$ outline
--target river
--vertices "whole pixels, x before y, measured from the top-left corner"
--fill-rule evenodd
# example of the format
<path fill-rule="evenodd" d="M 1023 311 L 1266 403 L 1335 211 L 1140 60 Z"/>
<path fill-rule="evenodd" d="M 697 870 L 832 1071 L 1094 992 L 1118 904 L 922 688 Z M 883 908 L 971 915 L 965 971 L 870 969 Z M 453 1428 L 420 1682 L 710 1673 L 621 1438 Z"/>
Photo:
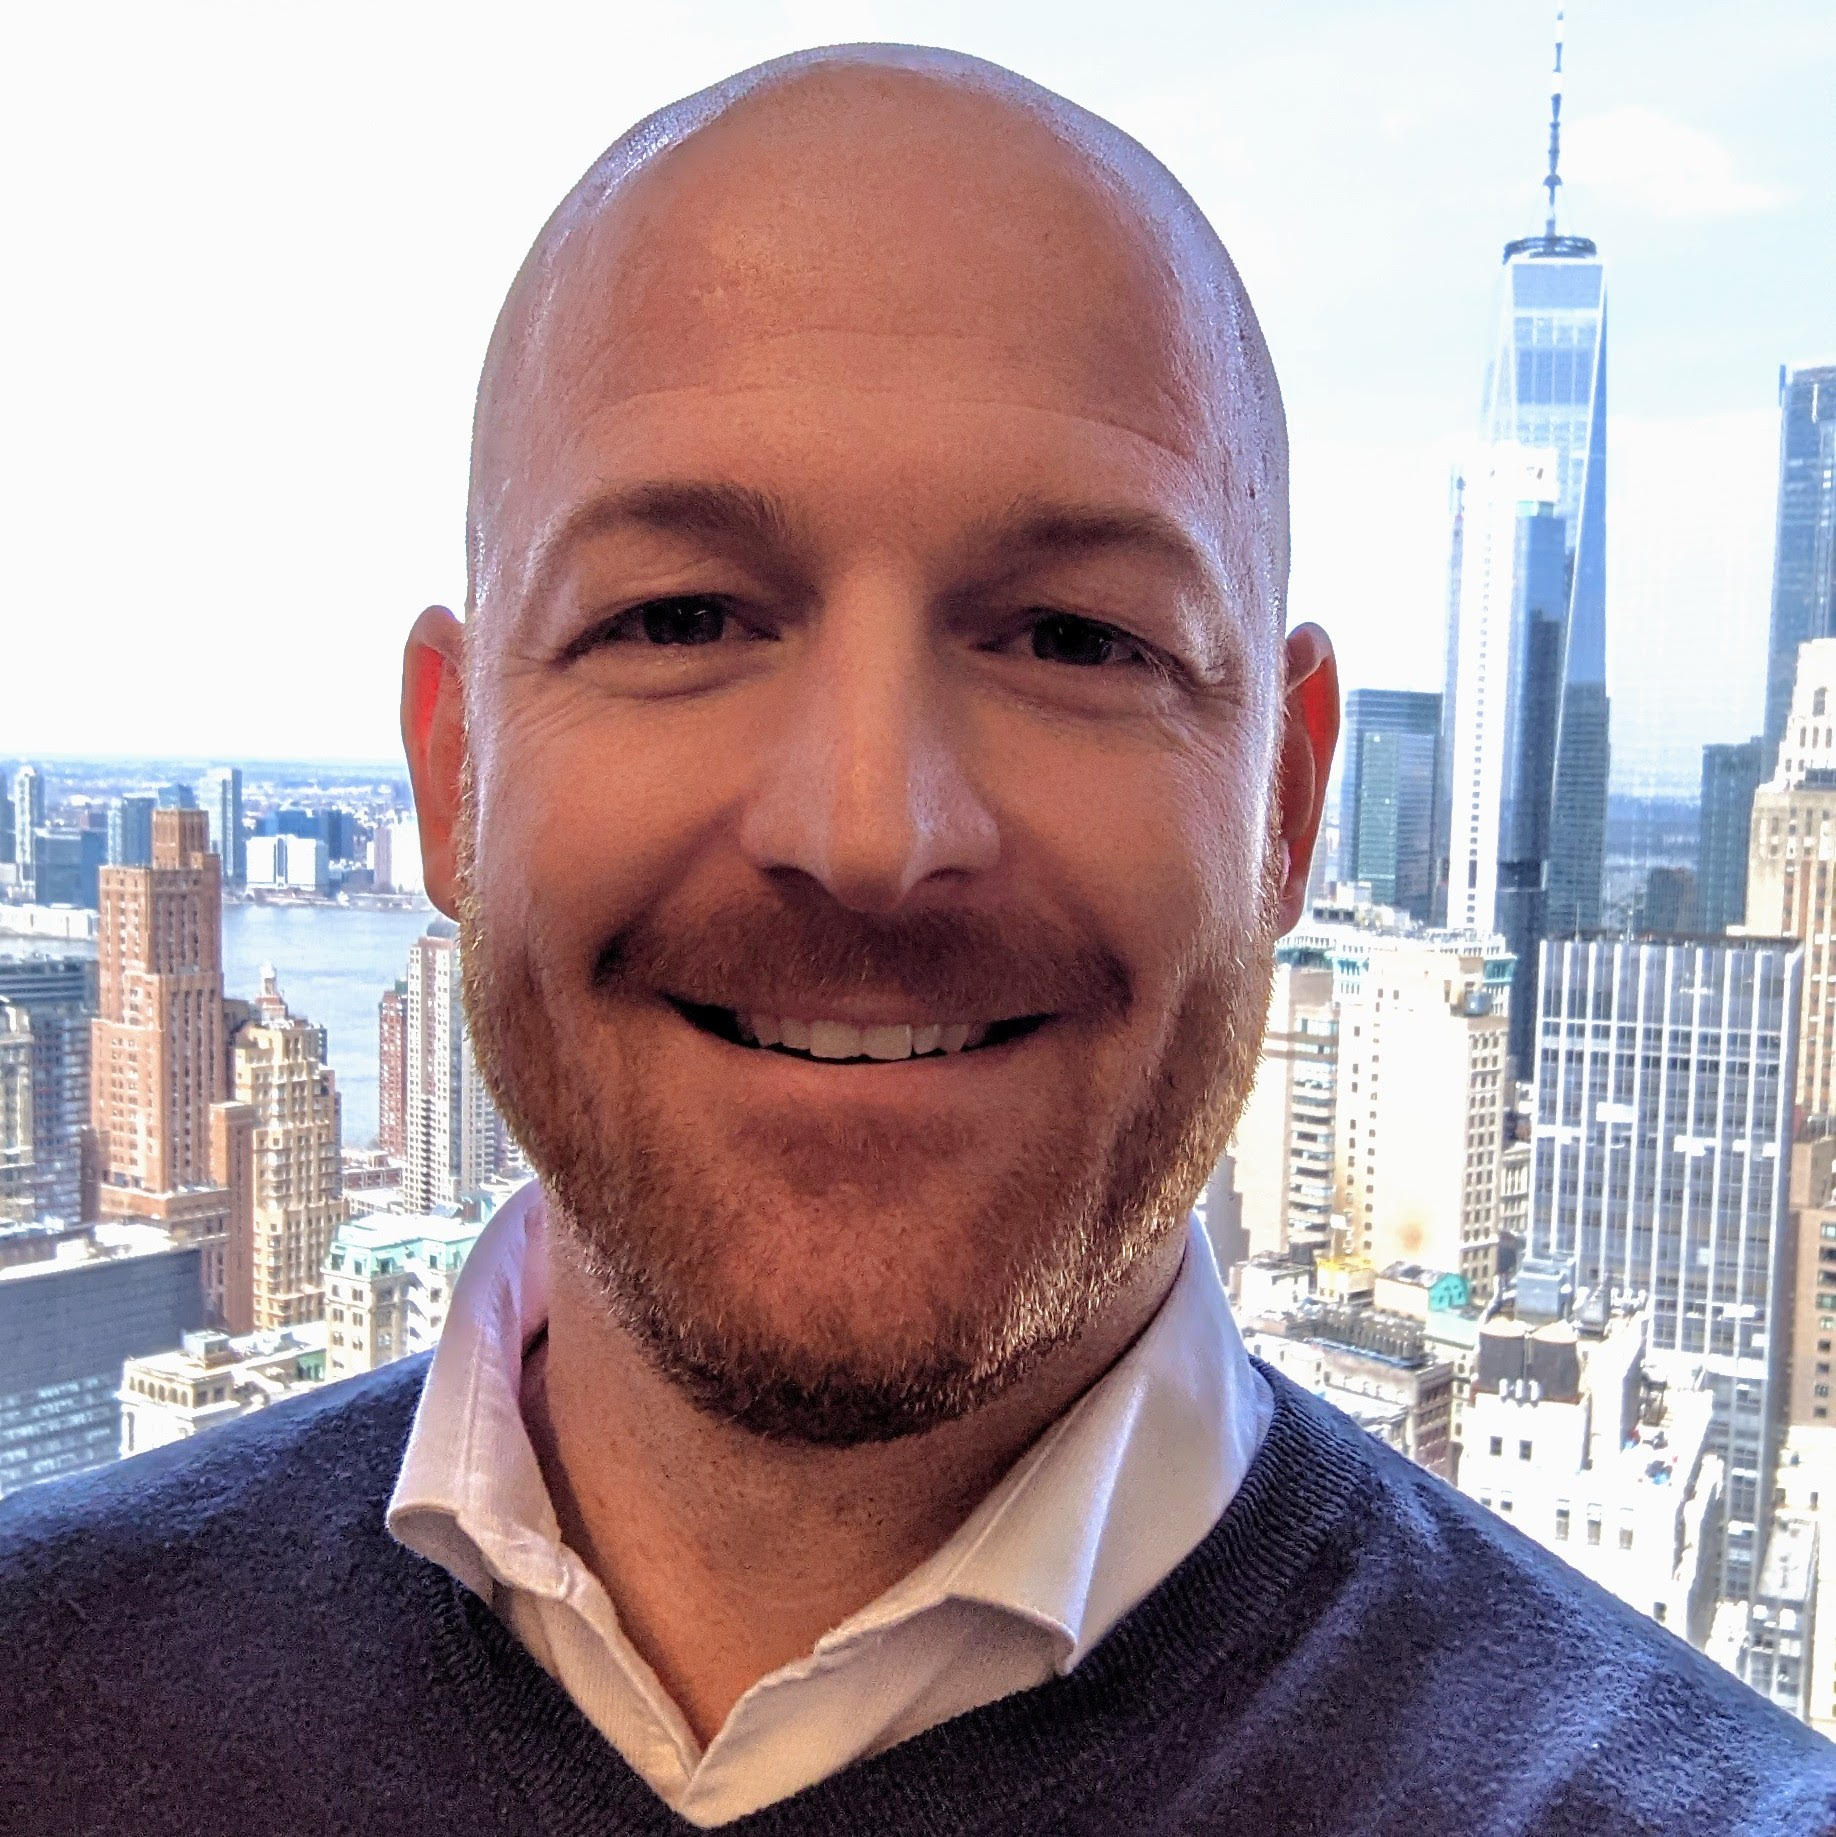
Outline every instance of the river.
<path fill-rule="evenodd" d="M 404 975 L 409 947 L 433 913 L 306 905 L 226 904 L 223 911 L 224 986 L 227 996 L 251 999 L 259 992 L 262 964 L 273 963 L 290 1010 L 327 1029 L 328 1055 L 342 1095 L 342 1133 L 347 1147 L 371 1145 L 377 1128 L 378 1040 L 377 1006 L 382 993 Z"/>

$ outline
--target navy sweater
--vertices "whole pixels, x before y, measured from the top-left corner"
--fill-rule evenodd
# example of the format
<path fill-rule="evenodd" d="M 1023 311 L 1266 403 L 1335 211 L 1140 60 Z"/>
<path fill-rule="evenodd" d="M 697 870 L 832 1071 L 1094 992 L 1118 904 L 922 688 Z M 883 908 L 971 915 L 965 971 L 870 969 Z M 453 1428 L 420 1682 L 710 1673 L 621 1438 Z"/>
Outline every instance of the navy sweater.
<path fill-rule="evenodd" d="M 748 1837 L 1200 1833 L 1269 1837 L 1488 1837 L 1497 1833 L 1836 1833 L 1836 1750 L 1649 1622 L 1275 1374 L 1269 1437 L 1238 1495 L 1206 1541 L 1070 1675 L 971 1712 L 725 1828 Z M 0 1504 L 0 1832 L 57 1835 L 382 1833 L 384 1837 L 656 1837 L 690 1830 L 655 1798 L 476 1596 L 387 1536 L 383 1515 L 426 1367 L 414 1359 L 108 1470 L 19 1493 Z"/>

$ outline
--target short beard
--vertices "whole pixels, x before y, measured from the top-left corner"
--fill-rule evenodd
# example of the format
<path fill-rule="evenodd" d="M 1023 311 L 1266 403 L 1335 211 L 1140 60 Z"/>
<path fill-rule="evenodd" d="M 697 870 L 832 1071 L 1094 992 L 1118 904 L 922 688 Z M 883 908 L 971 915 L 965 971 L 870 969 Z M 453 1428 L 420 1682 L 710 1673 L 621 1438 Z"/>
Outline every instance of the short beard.
<path fill-rule="evenodd" d="M 936 1283 L 922 1244 L 897 1288 L 899 1315 L 865 1333 L 837 1298 L 813 1294 L 793 1333 L 771 1322 L 756 1298 L 757 1212 L 651 1097 L 642 1076 L 595 1078 L 567 1023 L 594 996 L 552 987 L 524 938 L 494 937 L 477 896 L 472 799 L 467 786 L 459 859 L 465 1000 L 477 1057 L 503 1115 L 541 1176 L 558 1227 L 554 1246 L 654 1367 L 706 1414 L 778 1442 L 845 1448 L 920 1434 L 987 1406 L 1085 1333 L 1145 1258 L 1178 1229 L 1233 1130 L 1255 1076 L 1272 974 L 1276 848 L 1266 850 L 1255 925 L 1249 935 L 1214 943 L 1185 967 L 1184 992 L 1142 1096 L 1125 1107 L 1090 1090 L 1088 1103 L 1067 1105 L 1065 1126 L 1020 1144 L 998 1176 L 973 1196 L 963 1243 L 974 1247 L 977 1267 Z M 992 982 L 1069 983 L 1086 1001 L 1108 985 L 1113 1006 L 1127 1006 L 1126 976 L 1114 961 L 1005 927 L 862 919 L 826 899 L 788 911 L 763 895 L 756 910 L 723 914 L 650 949 L 678 962 L 696 953 L 740 985 L 793 976 L 802 988 L 898 987 L 918 996 L 958 991 L 930 1012 L 989 1012 L 963 997 Z M 913 1164 L 945 1165 L 956 1147 L 942 1126 L 860 1124 L 812 1140 L 813 1124 L 748 1139 L 760 1163 L 814 1200 L 875 1206 Z"/>

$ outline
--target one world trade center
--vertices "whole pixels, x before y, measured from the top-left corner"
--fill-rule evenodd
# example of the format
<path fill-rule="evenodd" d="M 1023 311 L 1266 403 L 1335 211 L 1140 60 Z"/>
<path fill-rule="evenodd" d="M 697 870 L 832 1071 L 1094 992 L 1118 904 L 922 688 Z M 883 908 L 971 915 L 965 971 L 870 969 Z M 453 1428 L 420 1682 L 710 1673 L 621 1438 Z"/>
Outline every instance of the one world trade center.
<path fill-rule="evenodd" d="M 1511 1045 L 1521 1076 L 1529 1076 L 1538 943 L 1599 924 L 1609 756 L 1604 604 L 1606 355 L 1605 275 L 1593 241 L 1556 230 L 1562 49 L 1558 37 L 1547 176 L 1548 212 L 1544 233 L 1509 242 L 1485 387 L 1479 452 L 1467 473 L 1458 528 L 1447 659 L 1448 720 L 1442 778 L 1449 925 L 1503 934 L 1517 959 L 1512 996 Z"/>

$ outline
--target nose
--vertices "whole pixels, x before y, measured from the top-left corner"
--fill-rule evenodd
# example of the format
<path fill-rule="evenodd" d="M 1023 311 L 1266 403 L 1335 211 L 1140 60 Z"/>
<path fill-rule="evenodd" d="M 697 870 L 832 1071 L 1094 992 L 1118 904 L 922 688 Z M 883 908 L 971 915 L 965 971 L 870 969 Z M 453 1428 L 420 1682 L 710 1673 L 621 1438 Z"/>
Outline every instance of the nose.
<path fill-rule="evenodd" d="M 740 846 L 749 863 L 766 873 L 798 872 L 818 882 L 840 904 L 865 913 L 891 914 L 920 887 L 942 878 L 964 878 L 988 871 L 999 857 L 999 827 L 975 785 L 963 754 L 967 721 L 947 672 L 940 664 L 921 594 L 882 574 L 848 582 L 820 608 L 786 700 L 779 730 L 768 741 L 741 825 Z"/>

